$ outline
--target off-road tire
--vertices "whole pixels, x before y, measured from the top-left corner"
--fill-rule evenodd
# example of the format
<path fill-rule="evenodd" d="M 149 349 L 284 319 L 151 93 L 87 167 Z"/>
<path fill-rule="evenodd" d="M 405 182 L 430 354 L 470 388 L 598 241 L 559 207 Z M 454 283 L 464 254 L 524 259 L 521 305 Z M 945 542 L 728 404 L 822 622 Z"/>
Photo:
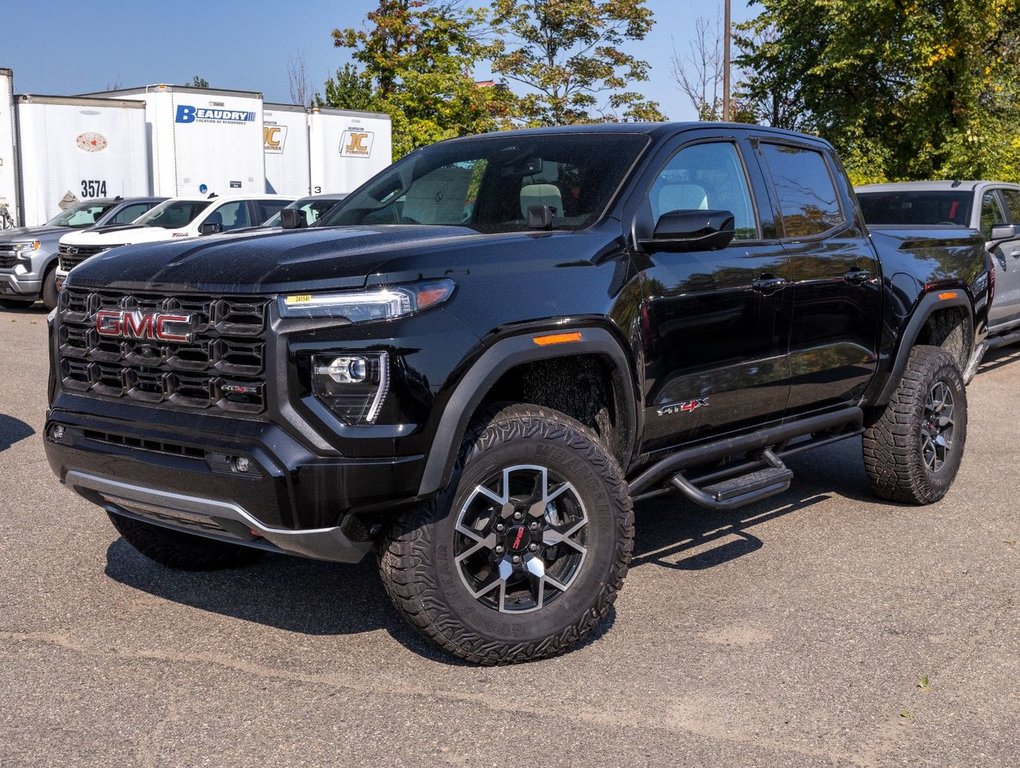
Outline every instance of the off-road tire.
<path fill-rule="evenodd" d="M 912 349 L 902 377 L 891 399 L 875 422 L 868 427 L 863 436 L 863 454 L 865 466 L 873 492 L 881 498 L 893 501 L 923 505 L 938 501 L 946 494 L 958 471 L 964 450 L 967 424 L 967 406 L 964 380 L 957 361 L 943 348 L 930 346 L 917 346 Z M 924 446 L 930 443 L 932 415 L 926 411 L 932 392 L 940 383 L 946 387 L 952 399 L 952 429 L 949 444 L 940 467 L 934 472 L 925 459 Z"/>
<path fill-rule="evenodd" d="M 380 544 L 380 571 L 387 593 L 408 623 L 441 648 L 458 657 L 482 665 L 510 664 L 557 655 L 574 645 L 606 616 L 623 582 L 630 561 L 633 539 L 633 514 L 629 490 L 618 463 L 589 428 L 560 412 L 532 405 L 511 405 L 491 411 L 473 424 L 463 444 L 450 486 L 435 500 L 399 516 Z M 501 471 L 503 486 L 510 487 L 513 472 L 526 472 L 544 466 L 541 497 L 531 496 L 526 519 L 541 527 L 558 514 L 545 499 L 560 493 L 588 516 L 583 527 L 585 554 L 566 590 L 545 589 L 556 593 L 543 604 L 541 587 L 536 606 L 527 612 L 504 613 L 503 595 L 481 598 L 469 591 L 463 565 L 455 559 L 466 538 L 458 530 L 458 521 L 479 498 L 493 510 L 500 508 L 479 496 L 479 488 Z M 558 551 L 577 558 L 571 547 L 545 548 L 544 532 L 534 539 L 540 559 Z M 542 573 L 547 576 L 561 561 L 549 560 Z M 499 558 L 496 547 L 485 550 L 490 557 Z M 513 551 L 510 538 L 504 539 L 507 551 Z M 498 607 L 483 604 L 480 600 L 497 601 Z M 547 491 L 555 484 L 568 491 Z"/>
<path fill-rule="evenodd" d="M 53 265 L 45 272 L 40 293 L 40 299 L 49 312 L 56 308 L 58 301 L 58 293 L 56 285 L 56 265 Z"/>
<path fill-rule="evenodd" d="M 123 538 L 140 553 L 160 564 L 173 569 L 188 571 L 201 571 L 231 568 L 248 564 L 258 559 L 263 554 L 260 550 L 204 537 L 180 532 L 113 513 L 108 513 L 111 521 Z"/>

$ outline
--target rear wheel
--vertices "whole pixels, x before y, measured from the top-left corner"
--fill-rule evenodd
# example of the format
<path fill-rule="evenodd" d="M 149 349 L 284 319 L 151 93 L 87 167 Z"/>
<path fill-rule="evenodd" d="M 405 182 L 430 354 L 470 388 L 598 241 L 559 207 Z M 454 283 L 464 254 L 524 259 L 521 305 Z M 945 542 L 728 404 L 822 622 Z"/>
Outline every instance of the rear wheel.
<path fill-rule="evenodd" d="M 194 571 L 211 570 L 235 567 L 251 563 L 260 557 L 262 552 L 257 549 L 233 544 L 195 535 L 180 532 L 113 513 L 109 513 L 110 520 L 123 538 L 143 555 L 165 566 L 179 570 Z"/>
<path fill-rule="evenodd" d="M 446 651 L 478 664 L 504 664 L 547 657 L 565 651 L 598 624 L 607 613 L 623 581 L 632 552 L 633 516 L 627 487 L 618 464 L 590 430 L 563 414 L 535 406 L 509 406 L 479 425 L 465 443 L 454 482 L 439 499 L 396 520 L 379 558 L 383 581 L 390 596 L 409 623 Z"/>
<path fill-rule="evenodd" d="M 890 401 L 877 421 L 868 428 L 863 438 L 864 463 L 874 492 L 884 499 L 917 504 L 933 503 L 945 496 L 958 471 L 965 446 L 967 423 L 967 403 L 963 377 L 955 358 L 940 347 L 917 346 L 911 351 L 905 371 Z"/>

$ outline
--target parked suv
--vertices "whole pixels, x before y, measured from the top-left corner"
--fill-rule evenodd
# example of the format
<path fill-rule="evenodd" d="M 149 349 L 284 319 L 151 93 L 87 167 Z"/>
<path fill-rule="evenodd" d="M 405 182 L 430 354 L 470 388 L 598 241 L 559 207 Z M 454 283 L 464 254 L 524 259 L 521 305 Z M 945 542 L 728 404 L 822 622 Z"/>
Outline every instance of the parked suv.
<path fill-rule="evenodd" d="M 0 230 L 0 306 L 7 308 L 25 308 L 41 298 L 48 310 L 56 306 L 57 290 L 55 280 L 59 238 L 70 231 L 82 230 L 96 226 L 128 224 L 167 198 L 155 197 L 119 198 L 94 199 L 80 203 L 62 212 L 43 226 Z"/>
<path fill-rule="evenodd" d="M 90 257 L 121 245 L 189 238 L 246 228 L 262 224 L 295 199 L 291 197 L 270 194 L 260 195 L 249 194 L 200 197 L 181 197 L 170 199 L 155 207 L 130 225 L 95 228 L 87 232 L 71 233 L 59 239 L 59 263 L 56 273 L 56 285 L 60 286 L 71 269 Z"/>

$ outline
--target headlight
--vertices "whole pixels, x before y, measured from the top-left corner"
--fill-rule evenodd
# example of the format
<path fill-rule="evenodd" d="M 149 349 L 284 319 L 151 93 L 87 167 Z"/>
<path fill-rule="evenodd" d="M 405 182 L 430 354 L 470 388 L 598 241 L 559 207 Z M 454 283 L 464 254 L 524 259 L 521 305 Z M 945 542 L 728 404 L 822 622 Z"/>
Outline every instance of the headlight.
<path fill-rule="evenodd" d="M 319 294 L 302 294 L 281 296 L 279 300 L 280 313 L 284 317 L 329 318 L 346 319 L 353 323 L 390 319 L 410 314 L 446 302 L 454 292 L 455 284 L 451 279 L 440 279 L 379 288 Z"/>
<path fill-rule="evenodd" d="M 40 246 L 40 243 L 37 239 L 32 241 L 16 242 L 12 244 L 12 250 L 16 253 L 20 253 L 38 250 Z"/>

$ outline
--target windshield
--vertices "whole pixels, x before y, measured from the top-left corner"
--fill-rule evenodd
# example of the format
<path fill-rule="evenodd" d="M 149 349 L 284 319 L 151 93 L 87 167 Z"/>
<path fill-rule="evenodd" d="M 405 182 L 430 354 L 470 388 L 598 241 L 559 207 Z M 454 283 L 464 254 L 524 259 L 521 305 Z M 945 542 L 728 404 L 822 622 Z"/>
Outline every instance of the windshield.
<path fill-rule="evenodd" d="M 917 191 L 901 190 L 895 191 L 858 192 L 857 195 L 866 223 L 877 225 L 923 225 L 952 224 L 969 226 L 972 193 L 968 191 Z"/>
<path fill-rule="evenodd" d="M 286 206 L 286 209 L 298 209 L 305 213 L 307 225 L 310 226 L 317 222 L 323 215 L 334 207 L 343 196 L 339 195 L 335 198 L 306 200 L 298 200 Z M 281 214 L 278 212 L 260 226 L 273 227 L 281 225 Z"/>
<path fill-rule="evenodd" d="M 116 203 L 83 202 L 62 212 L 47 222 L 47 226 L 79 228 L 92 227 L 108 211 L 114 207 Z"/>
<path fill-rule="evenodd" d="M 140 225 L 173 229 L 184 227 L 191 223 L 201 212 L 211 204 L 210 200 L 194 201 L 178 201 L 168 200 L 153 208 L 146 214 L 137 219 L 134 223 Z"/>
<path fill-rule="evenodd" d="M 648 139 L 640 134 L 508 134 L 437 144 L 411 154 L 383 172 L 340 203 L 321 220 L 320 226 L 363 224 L 372 225 L 395 224 L 458 225 L 489 233 L 527 230 L 528 208 L 547 205 L 552 214 L 552 228 L 574 230 L 589 226 L 600 217 Z"/>

